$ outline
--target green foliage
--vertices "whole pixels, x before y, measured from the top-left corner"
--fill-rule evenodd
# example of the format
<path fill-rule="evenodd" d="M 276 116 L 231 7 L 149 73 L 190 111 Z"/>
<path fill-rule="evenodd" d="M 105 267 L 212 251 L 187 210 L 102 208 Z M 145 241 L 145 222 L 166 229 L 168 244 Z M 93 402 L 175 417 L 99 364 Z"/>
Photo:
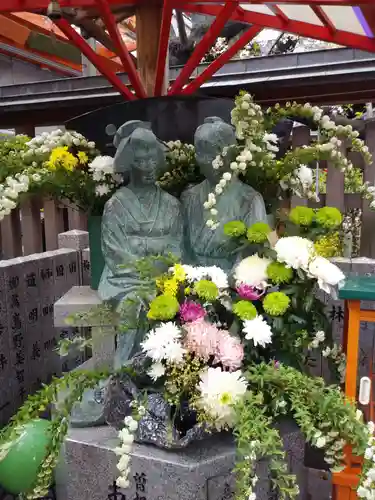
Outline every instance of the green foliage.
<path fill-rule="evenodd" d="M 75 402 L 80 400 L 85 390 L 89 388 L 94 388 L 100 381 L 108 378 L 111 373 L 110 371 L 82 371 L 69 372 L 60 378 L 54 378 L 50 385 L 45 385 L 36 393 L 30 396 L 7 426 L 0 431 L 0 453 L 5 452 L 13 440 L 17 438 L 19 432 L 22 432 L 22 425 L 37 418 L 53 404 L 54 408 L 54 418 L 51 424 L 51 441 L 48 447 L 47 454 L 38 474 L 36 483 L 31 491 L 25 497 L 29 499 L 36 499 L 47 494 L 49 488 L 53 481 L 53 472 L 58 462 L 61 446 L 68 431 L 70 413 Z M 134 373 L 127 367 L 123 367 L 113 373 L 122 373 L 126 372 L 132 375 Z M 67 394 L 63 402 L 58 399 L 59 393 Z"/>
<path fill-rule="evenodd" d="M 22 153 L 27 150 L 26 144 L 30 139 L 29 137 L 22 135 L 17 135 L 13 136 L 5 136 L 0 141 L 0 183 L 3 183 L 8 176 L 13 176 L 18 173 L 22 173 L 23 169 L 25 168 L 25 164 Z"/>

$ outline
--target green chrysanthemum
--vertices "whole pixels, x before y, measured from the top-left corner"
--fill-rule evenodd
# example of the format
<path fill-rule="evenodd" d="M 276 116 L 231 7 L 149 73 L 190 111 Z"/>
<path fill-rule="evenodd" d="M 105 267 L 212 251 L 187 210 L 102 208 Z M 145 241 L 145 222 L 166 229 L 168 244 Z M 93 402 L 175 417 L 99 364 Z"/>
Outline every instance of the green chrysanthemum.
<path fill-rule="evenodd" d="M 250 242 L 255 243 L 262 243 L 266 241 L 268 236 L 271 231 L 271 229 L 269 225 L 265 223 L 261 222 L 257 222 L 250 227 L 247 232 L 247 238 Z"/>
<path fill-rule="evenodd" d="M 277 262 L 273 262 L 268 265 L 266 272 L 267 272 L 267 276 L 271 281 L 273 283 L 277 285 L 287 283 L 291 281 L 293 277 L 293 271 L 291 268 L 287 268 L 284 264 Z"/>
<path fill-rule="evenodd" d="M 257 311 L 255 307 L 251 302 L 243 300 L 240 301 L 233 305 L 233 311 L 240 319 L 245 320 L 250 320 L 254 319 L 257 315 Z"/>
<path fill-rule="evenodd" d="M 169 295 L 160 295 L 153 300 L 150 305 L 150 308 L 147 315 L 148 318 L 154 320 L 164 320 L 162 321 L 173 319 L 176 315 L 179 309 L 179 303 L 175 296 Z"/>
<path fill-rule="evenodd" d="M 314 213 L 313 209 L 303 206 L 297 206 L 290 211 L 289 216 L 290 221 L 295 224 L 301 226 L 309 226 L 312 224 L 314 217 Z"/>
<path fill-rule="evenodd" d="M 216 284 L 211 281 L 207 280 L 199 280 L 201 281 L 197 281 L 194 285 L 194 290 L 198 296 L 200 298 L 208 301 L 212 301 L 216 299 L 218 296 L 218 289 L 216 285 Z"/>
<path fill-rule="evenodd" d="M 327 229 L 332 229 L 338 227 L 342 222 L 342 217 L 341 213 L 337 208 L 333 207 L 323 207 L 317 211 L 315 217 L 318 224 Z"/>
<path fill-rule="evenodd" d="M 265 296 L 263 302 L 263 307 L 265 312 L 273 316 L 280 316 L 284 314 L 287 310 L 290 304 L 290 300 L 288 296 L 281 292 L 273 292 Z"/>
<path fill-rule="evenodd" d="M 226 223 L 224 226 L 224 234 L 231 237 L 237 237 L 241 236 L 245 234 L 247 229 L 245 223 L 241 221 L 233 221 Z"/>

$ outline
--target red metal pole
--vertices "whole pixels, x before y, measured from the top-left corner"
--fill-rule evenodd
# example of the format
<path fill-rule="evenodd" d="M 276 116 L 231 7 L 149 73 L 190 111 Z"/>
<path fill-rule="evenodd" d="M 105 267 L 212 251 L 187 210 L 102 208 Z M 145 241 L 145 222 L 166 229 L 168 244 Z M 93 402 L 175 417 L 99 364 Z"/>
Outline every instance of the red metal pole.
<path fill-rule="evenodd" d="M 315 25 L 299 21 L 290 20 L 286 25 L 277 15 L 270 15 L 252 11 L 246 11 L 238 8 L 231 16 L 232 20 L 258 25 L 282 31 L 319 40 L 324 40 L 339 45 L 352 47 L 371 52 L 375 52 L 375 39 L 365 36 L 339 30 L 332 34 L 328 27 Z M 211 3 L 199 4 L 188 2 L 181 3 L 180 7 L 186 12 L 193 12 L 215 16 L 220 12 L 220 7 Z"/>
<path fill-rule="evenodd" d="M 109 69 L 96 53 L 87 43 L 75 30 L 66 19 L 62 18 L 58 20 L 54 20 L 54 22 L 58 27 L 82 52 L 98 70 L 102 74 L 106 77 L 111 84 L 125 97 L 130 100 L 135 100 L 136 96 L 131 92 L 118 76 Z"/>
<path fill-rule="evenodd" d="M 127 48 L 122 38 L 109 4 L 106 0 L 96 0 L 103 19 L 109 34 L 117 50 L 125 71 L 128 75 L 130 81 L 138 97 L 143 98 L 147 97 L 145 90 L 138 74 L 136 68 Z"/>
<path fill-rule="evenodd" d="M 183 89 L 181 93 L 184 94 L 191 94 L 195 92 L 202 84 L 206 82 L 228 61 L 241 49 L 255 37 L 263 28 L 258 26 L 252 25 L 246 32 L 242 34 L 240 38 L 215 60 L 198 76 Z"/>
<path fill-rule="evenodd" d="M 167 55 L 169 39 L 171 24 L 172 12 L 173 11 L 170 0 L 164 0 L 160 32 L 158 53 L 154 92 L 154 96 L 160 96 L 162 92 L 163 85 L 166 65 Z"/>
<path fill-rule="evenodd" d="M 221 8 L 212 24 L 200 42 L 199 42 L 190 58 L 178 76 L 171 88 L 169 94 L 171 95 L 175 94 L 181 90 L 193 71 L 198 65 L 206 53 L 212 46 L 216 39 L 220 34 L 224 26 L 238 6 L 238 2 L 227 1 L 225 5 Z"/>
<path fill-rule="evenodd" d="M 0 0 L 0 12 L 34 12 L 38 13 L 46 11 L 51 0 Z M 314 5 L 347 6 L 353 6 L 364 5 L 373 6 L 374 2 L 373 0 L 280 0 L 279 4 L 287 4 Z M 95 0 L 59 0 L 60 5 L 61 7 L 76 8 L 88 8 L 95 7 Z M 127 6 L 125 5 L 133 6 L 136 4 L 136 0 L 110 0 L 110 5 Z M 251 0 L 251 3 L 256 4 L 268 4 L 267 0 Z M 175 0 L 173 7 L 178 9 L 181 0 Z M 205 0 L 205 3 L 217 3 L 219 0 Z M 230 2 L 234 2 L 238 0 L 226 0 Z M 243 0 L 243 3 L 250 3 L 249 1 Z M 198 1 L 202 4 L 202 0 Z"/>
<path fill-rule="evenodd" d="M 328 28 L 333 35 L 337 30 L 335 26 L 332 22 L 330 18 L 326 15 L 325 11 L 319 6 L 315 5 L 310 6 L 314 12 L 319 19 L 323 24 L 324 26 L 328 27 Z"/>

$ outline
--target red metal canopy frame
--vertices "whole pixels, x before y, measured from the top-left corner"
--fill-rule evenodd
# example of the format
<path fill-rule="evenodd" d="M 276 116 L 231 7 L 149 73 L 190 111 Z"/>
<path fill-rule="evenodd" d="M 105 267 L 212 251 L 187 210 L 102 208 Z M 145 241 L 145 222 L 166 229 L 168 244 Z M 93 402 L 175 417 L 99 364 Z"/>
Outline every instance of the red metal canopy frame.
<path fill-rule="evenodd" d="M 262 0 L 60 0 L 53 0 L 62 8 L 62 17 L 53 21 L 59 28 L 81 51 L 126 99 L 132 100 L 150 95 L 160 95 L 191 94 L 207 81 L 229 60 L 265 28 L 269 28 L 297 35 L 321 40 L 344 46 L 375 52 L 375 0 L 283 0 L 266 2 Z M 168 54 L 168 45 L 173 10 L 179 10 L 189 13 L 198 13 L 213 16 L 213 22 L 172 85 L 167 89 L 165 85 L 165 71 Z M 71 11 L 79 12 L 102 21 L 105 27 L 105 36 L 110 38 L 130 82 L 130 87 L 124 84 L 114 71 L 98 55 L 72 25 Z M 121 36 L 114 13 L 118 14 L 124 8 L 129 15 L 137 15 L 137 24 L 143 22 L 142 17 L 151 19 L 149 44 L 155 44 L 158 39 L 157 57 L 149 56 L 154 52 L 143 53 L 137 48 L 137 69 Z M 231 20 L 241 22 L 249 25 L 248 29 L 219 57 L 210 64 L 195 78 L 190 77 L 205 55 L 215 43 L 226 23 Z M 46 15 L 50 0 L 0 0 L 0 13 L 30 12 Z M 142 65 L 141 74 L 145 75 L 145 66 L 149 67 L 154 87 L 146 93 L 145 84 L 138 75 Z M 344 30 L 342 25 L 347 15 L 354 17 Z M 340 6 L 345 12 L 341 20 L 337 18 L 337 10 Z M 153 9 L 158 15 L 144 16 L 146 9 Z M 301 8 L 306 16 L 301 19 Z M 143 48 L 148 45 L 143 42 Z M 332 14 L 332 7 L 336 9 Z"/>

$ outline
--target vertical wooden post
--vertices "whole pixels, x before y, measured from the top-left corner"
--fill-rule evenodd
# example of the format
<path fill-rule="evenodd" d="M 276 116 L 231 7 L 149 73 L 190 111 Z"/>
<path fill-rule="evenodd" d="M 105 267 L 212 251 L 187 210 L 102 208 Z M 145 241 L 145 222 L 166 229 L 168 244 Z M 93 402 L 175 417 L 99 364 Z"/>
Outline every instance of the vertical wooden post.
<path fill-rule="evenodd" d="M 6 216 L 2 221 L 0 226 L 1 244 L 1 259 L 7 259 L 17 257 L 23 255 L 22 248 L 21 226 L 20 217 L 20 213 L 18 207 L 11 211 L 10 215 Z"/>
<path fill-rule="evenodd" d="M 58 249 L 58 234 L 64 232 L 63 209 L 58 206 L 54 200 L 50 199 L 44 201 L 44 224 L 46 247 L 46 251 Z"/>
<path fill-rule="evenodd" d="M 23 247 L 24 251 L 24 255 L 27 255 L 35 253 L 39 253 L 43 251 L 43 237 L 42 230 L 41 211 L 42 205 L 39 199 L 32 198 L 32 199 L 24 201 L 21 205 L 21 216 L 22 238 Z"/>
<path fill-rule="evenodd" d="M 344 212 L 345 208 L 344 185 L 344 174 L 337 168 L 328 162 L 326 196 L 326 206 L 337 207 L 340 211 Z M 343 144 L 340 149 L 341 153 L 346 156 L 346 146 Z"/>
<path fill-rule="evenodd" d="M 138 70 L 148 96 L 153 96 L 156 76 L 158 52 L 158 48 L 160 32 L 163 6 L 162 1 L 154 1 L 150 6 L 150 2 L 142 2 L 136 9 L 136 24 L 137 46 L 137 54 Z M 164 94 L 166 89 L 164 89 Z"/>
<path fill-rule="evenodd" d="M 371 258 L 375 258 L 375 235 L 374 231 L 375 223 L 375 215 L 374 211 L 370 209 L 368 200 L 362 200 L 362 221 L 361 236 L 360 255 Z M 366 123 L 366 143 L 370 152 L 373 156 L 373 162 L 369 165 L 364 165 L 363 178 L 363 182 L 368 181 L 370 185 L 374 185 L 375 181 L 375 120 L 371 120 Z"/>
<path fill-rule="evenodd" d="M 86 231 L 87 229 L 87 218 L 86 214 L 79 210 L 78 208 L 70 206 L 68 209 L 69 229 L 70 230 L 77 229 Z"/>

